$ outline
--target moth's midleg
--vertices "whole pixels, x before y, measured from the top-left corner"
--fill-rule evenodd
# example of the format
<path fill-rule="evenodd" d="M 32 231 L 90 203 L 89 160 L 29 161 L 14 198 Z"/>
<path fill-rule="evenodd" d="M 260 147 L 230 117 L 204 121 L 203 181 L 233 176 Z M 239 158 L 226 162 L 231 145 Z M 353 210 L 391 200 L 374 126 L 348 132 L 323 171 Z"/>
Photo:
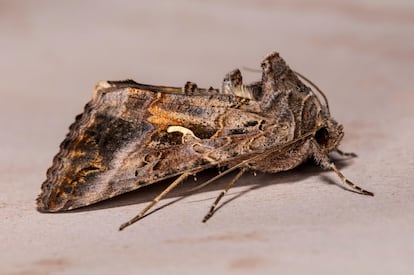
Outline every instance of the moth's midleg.
<path fill-rule="evenodd" d="M 371 196 L 375 196 L 374 195 L 373 193 L 362 188 L 355 184 L 351 181 L 346 178 L 335 165 L 334 163 L 331 163 L 330 166 L 331 169 L 339 176 L 342 181 L 343 182 L 349 185 L 352 189 L 356 190 L 362 194 Z"/>
<path fill-rule="evenodd" d="M 164 190 L 147 205 L 140 213 L 130 220 L 119 227 L 119 230 L 123 230 L 126 227 L 134 223 L 143 217 L 148 210 L 150 209 L 159 201 L 178 185 L 180 183 L 186 179 L 189 175 L 189 173 L 183 173 L 176 179 Z"/>
<path fill-rule="evenodd" d="M 247 169 L 243 168 L 236 174 L 236 175 L 228 185 L 224 188 L 211 206 L 210 210 L 209 211 L 205 217 L 204 217 L 202 222 L 206 222 L 209 218 L 211 218 L 215 211 L 215 209 L 217 205 L 220 201 L 221 199 L 228 191 L 237 181 L 242 175 L 245 171 Z"/>

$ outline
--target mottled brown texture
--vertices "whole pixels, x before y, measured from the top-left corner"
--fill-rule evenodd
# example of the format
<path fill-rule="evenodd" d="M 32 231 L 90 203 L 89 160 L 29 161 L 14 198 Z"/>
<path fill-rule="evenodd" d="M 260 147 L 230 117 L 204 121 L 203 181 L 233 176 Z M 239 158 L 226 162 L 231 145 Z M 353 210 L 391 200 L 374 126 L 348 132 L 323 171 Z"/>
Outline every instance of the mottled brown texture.
<path fill-rule="evenodd" d="M 26 270 L 26 274 L 117 274 L 121 269 L 123 275 L 144 274 L 220 274 L 243 273 L 230 268 L 235 260 L 253 257 L 266 260 L 270 264 L 249 272 L 255 274 L 316 274 L 320 275 L 379 274 L 411 274 L 414 269 L 412 258 L 414 251 L 414 147 L 412 141 L 414 134 L 414 94 L 412 90 L 414 59 L 414 1 L 325 1 L 284 0 L 278 1 L 173 1 L 124 1 L 111 5 L 96 1 L 46 1 L 2 1 L 0 23 L 2 60 L 0 64 L 1 76 L 1 173 L 0 214 L 1 274 L 15 274 Z M 273 174 L 247 172 L 222 200 L 224 204 L 206 225 L 200 222 L 211 203 L 233 174 L 222 178 L 206 189 L 152 214 L 120 235 L 116 226 L 135 214 L 173 179 L 145 187 L 82 209 L 55 214 L 36 214 L 35 199 L 49 167 L 75 116 L 92 97 L 93 86 L 98 79 L 117 80 L 131 78 L 141 83 L 183 86 L 189 79 L 205 88 L 221 88 L 221 81 L 227 72 L 239 66 L 246 84 L 260 79 L 260 74 L 245 71 L 242 67 L 259 68 L 261 58 L 273 49 L 277 49 L 290 67 L 313 80 L 328 96 L 332 116 L 344 126 L 345 135 L 338 148 L 358 152 L 358 158 L 341 160 L 336 163 L 347 176 L 378 193 L 377 197 L 369 198 L 342 191 L 334 174 L 307 163 L 289 171 Z M 169 204 L 183 192 L 216 174 L 216 168 L 198 174 L 196 183 L 191 176 L 153 209 Z M 195 240 L 216 236 L 244 234 L 257 231 L 266 241 L 244 239 L 240 241 L 164 242 L 189 238 Z M 62 271 L 45 267 L 33 268 L 37 261 L 54 258 L 70 262 Z"/>
<path fill-rule="evenodd" d="M 320 102 L 312 90 L 302 82 L 277 53 L 271 53 L 262 62 L 262 81 L 243 86 L 240 70 L 234 70 L 225 77 L 221 91 L 212 88 L 200 90 L 195 83 L 188 82 L 184 88 L 164 87 L 140 84 L 131 80 L 98 83 L 91 101 L 86 105 L 83 113 L 77 117 L 53 162 L 36 204 L 39 211 L 52 212 L 68 210 L 92 204 L 183 173 L 194 173 L 210 167 L 234 167 L 272 173 L 292 169 L 312 156 L 323 168 L 331 168 L 328 153 L 336 149 L 343 135 L 342 126 L 330 117 L 328 107 Z"/>

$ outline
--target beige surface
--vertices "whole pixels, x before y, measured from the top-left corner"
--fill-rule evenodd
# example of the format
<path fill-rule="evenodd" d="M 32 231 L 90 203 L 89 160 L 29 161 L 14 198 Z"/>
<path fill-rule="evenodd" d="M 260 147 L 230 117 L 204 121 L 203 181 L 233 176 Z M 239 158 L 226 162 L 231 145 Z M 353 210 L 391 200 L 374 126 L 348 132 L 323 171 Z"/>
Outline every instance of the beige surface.
<path fill-rule="evenodd" d="M 113 274 L 117 271 L 127 274 L 205 273 L 310 274 L 413 274 L 414 240 L 413 134 L 414 122 L 413 66 L 414 62 L 414 2 L 401 0 L 379 5 L 374 1 L 286 1 L 277 2 L 203 1 L 196 2 L 120 1 L 113 5 L 90 1 L 25 1 L 0 1 L 0 113 L 0 210 L 0 274 Z M 35 211 L 35 197 L 68 126 L 90 98 L 93 85 L 100 79 L 116 80 L 130 78 L 144 83 L 182 85 L 189 79 L 203 86 L 219 86 L 224 74 L 236 67 L 258 67 L 262 57 L 274 50 L 278 50 L 291 66 L 316 82 L 329 96 L 333 116 L 345 126 L 346 136 L 341 146 L 344 150 L 358 152 L 359 158 L 339 163 L 344 174 L 377 195 L 371 198 L 345 191 L 335 184 L 340 182 L 333 174 L 308 165 L 287 173 L 272 175 L 245 175 L 223 200 L 235 199 L 228 203 L 205 225 L 200 222 L 212 201 L 228 179 L 219 182 L 211 188 L 162 209 L 121 233 L 116 230 L 119 225 L 137 213 L 164 186 L 155 186 L 82 211 L 64 214 L 41 214 Z M 246 79 L 251 80 L 260 77 L 253 73 L 245 73 Z M 159 205 L 172 201 L 179 190 Z M 214 175 L 213 170 L 203 176 Z"/>

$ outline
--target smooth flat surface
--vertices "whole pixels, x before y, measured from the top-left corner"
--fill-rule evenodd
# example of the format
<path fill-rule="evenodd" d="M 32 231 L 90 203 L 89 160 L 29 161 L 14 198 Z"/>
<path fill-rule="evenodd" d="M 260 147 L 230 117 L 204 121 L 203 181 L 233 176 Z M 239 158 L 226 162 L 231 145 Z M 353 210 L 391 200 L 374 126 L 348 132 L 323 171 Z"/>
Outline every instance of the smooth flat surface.
<path fill-rule="evenodd" d="M 0 1 L 0 8 L 0 126 L 0 274 L 163 274 L 232 274 L 412 274 L 414 269 L 414 157 L 414 109 L 413 76 L 414 54 L 414 7 L 411 1 L 394 1 L 380 5 L 375 1 L 299 1 L 260 1 L 253 4 L 247 1 L 172 2 L 152 1 L 117 1 L 116 5 L 103 4 L 99 1 Z M 165 185 L 157 185 L 78 212 L 59 214 L 40 214 L 35 209 L 35 200 L 48 167 L 75 116 L 91 97 L 93 85 L 100 80 L 134 79 L 142 83 L 181 86 L 189 79 L 202 87 L 219 87 L 224 74 L 237 67 L 258 68 L 263 56 L 274 50 L 278 50 L 290 66 L 316 82 L 328 96 L 333 116 L 344 125 L 346 134 L 341 149 L 358 153 L 359 158 L 337 162 L 346 176 L 376 194 L 373 198 L 342 190 L 338 178 L 331 172 L 324 172 L 310 164 L 286 173 L 271 175 L 245 175 L 224 199 L 225 204 L 207 224 L 200 223 L 211 203 L 229 179 L 225 178 L 210 188 L 160 210 L 120 233 L 117 227 L 140 211 Z M 190 179 L 187 184 L 193 186 L 216 172 L 208 170 L 195 183 Z M 180 188 L 159 205 L 171 202 L 179 194 Z M 244 72 L 246 81 L 257 79 L 260 75 Z"/>

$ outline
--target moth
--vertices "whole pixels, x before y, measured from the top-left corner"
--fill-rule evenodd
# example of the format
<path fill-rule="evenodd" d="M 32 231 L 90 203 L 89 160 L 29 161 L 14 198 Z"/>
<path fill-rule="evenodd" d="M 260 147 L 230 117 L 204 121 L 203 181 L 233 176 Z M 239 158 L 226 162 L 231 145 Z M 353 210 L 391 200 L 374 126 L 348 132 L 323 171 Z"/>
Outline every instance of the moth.
<path fill-rule="evenodd" d="M 237 171 L 233 178 L 215 200 L 203 221 L 207 221 L 212 216 L 219 201 L 246 171 L 273 173 L 292 169 L 311 157 L 320 167 L 334 171 L 343 182 L 361 194 L 373 196 L 372 192 L 366 191 L 346 178 L 335 165 L 328 154 L 335 151 L 344 157 L 354 155 L 340 151 L 338 146 L 344 134 L 343 127 L 331 117 L 327 99 L 318 87 L 300 74 L 292 70 L 275 51 L 261 62 L 262 72 L 261 80 L 247 85 L 243 84 L 240 70 L 236 69 L 226 75 L 223 81 L 221 90 L 212 88 L 204 89 L 189 81 L 183 88 L 140 84 L 131 80 L 121 81 L 101 81 L 96 85 L 92 100 L 86 104 L 83 113 L 77 116 L 53 161 L 53 165 L 47 170 L 47 178 L 41 186 L 41 193 L 37 199 L 37 209 L 42 212 L 59 212 L 86 206 L 170 178 L 172 183 L 133 219 L 121 225 L 120 230 L 142 218 L 144 214 L 169 192 L 188 177 L 211 167 L 226 167 L 224 171 L 201 185 L 200 188 L 233 171 Z M 307 86 L 301 79 L 308 83 L 311 87 Z"/>

